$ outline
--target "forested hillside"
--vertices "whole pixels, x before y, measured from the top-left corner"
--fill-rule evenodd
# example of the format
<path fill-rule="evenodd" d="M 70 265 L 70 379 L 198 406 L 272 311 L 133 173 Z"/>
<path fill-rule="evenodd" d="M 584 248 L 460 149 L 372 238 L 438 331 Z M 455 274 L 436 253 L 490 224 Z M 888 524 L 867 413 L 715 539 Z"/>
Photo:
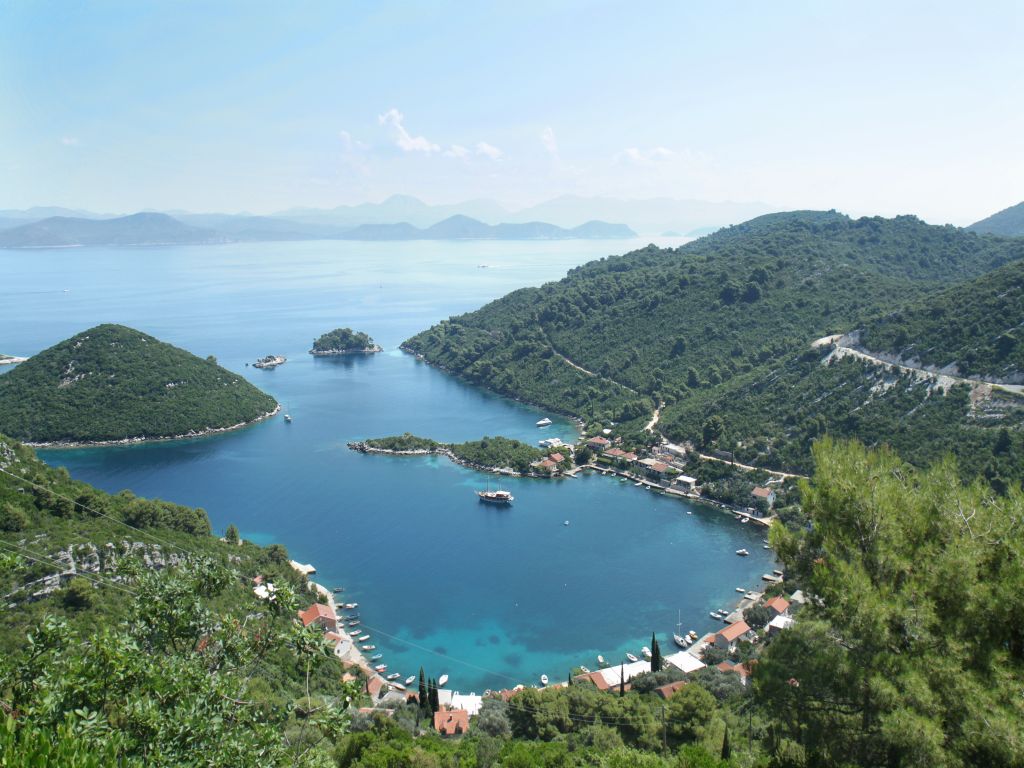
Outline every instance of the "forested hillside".
<path fill-rule="evenodd" d="M 1024 382 L 1024 261 L 1016 261 L 973 280 L 958 285 L 867 321 L 860 335 L 860 344 L 867 349 L 897 355 L 902 359 L 937 368 L 954 366 L 959 375 L 991 381 Z"/>
<path fill-rule="evenodd" d="M 557 283 L 515 292 L 478 310 L 441 323 L 407 341 L 404 347 L 459 376 L 506 394 L 598 422 L 645 422 L 658 402 L 665 404 L 659 429 L 672 439 L 700 441 L 704 419 L 720 413 L 727 428 L 714 438 L 718 448 L 765 454 L 772 465 L 800 469 L 808 467 L 810 435 L 827 431 L 860 437 L 874 444 L 906 432 L 911 461 L 924 462 L 932 455 L 919 441 L 919 425 L 950 404 L 937 400 L 919 413 L 909 404 L 929 399 L 927 386 L 874 396 L 864 366 L 817 371 L 822 356 L 809 351 L 811 342 L 821 336 L 850 331 L 896 307 L 913 306 L 951 285 L 978 277 L 1024 256 L 1024 242 L 928 225 L 913 217 L 851 219 L 835 212 L 798 212 L 761 217 L 675 249 L 648 249 L 585 264 Z M 976 420 L 974 411 L 958 405 L 955 418 L 938 418 L 934 426 L 947 447 L 964 438 L 963 428 L 984 430 L 970 440 L 994 445 L 996 419 Z M 792 398 L 780 384 L 780 378 L 799 390 Z M 761 392 L 777 392 L 772 401 L 761 399 Z"/>
<path fill-rule="evenodd" d="M 967 229 L 972 231 L 1003 236 L 1019 236 L 1024 235 L 1024 201 L 994 214 L 971 225 Z"/>
<path fill-rule="evenodd" d="M 259 419 L 277 407 L 276 402 L 240 376 L 219 366 L 213 358 L 204 359 L 125 326 L 106 324 L 89 329 L 38 354 L 0 378 L 0 431 L 27 442 L 100 441 L 176 436 L 230 427 Z"/>

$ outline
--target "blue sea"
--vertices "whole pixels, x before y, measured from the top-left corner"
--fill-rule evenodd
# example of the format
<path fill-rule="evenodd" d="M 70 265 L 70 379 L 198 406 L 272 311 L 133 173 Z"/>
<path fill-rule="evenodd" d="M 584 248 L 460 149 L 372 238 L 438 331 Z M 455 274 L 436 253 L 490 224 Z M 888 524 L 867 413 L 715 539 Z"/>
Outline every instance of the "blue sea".
<path fill-rule="evenodd" d="M 124 447 L 41 451 L 44 460 L 110 492 L 124 489 L 206 509 L 217 532 L 234 522 L 247 540 L 284 543 L 294 559 L 315 565 L 321 584 L 344 587 L 391 671 L 412 676 L 422 664 L 431 676 L 450 674 L 452 688 L 465 692 L 535 683 L 542 673 L 558 681 L 579 664 L 595 667 L 598 653 L 614 663 L 648 643 L 654 631 L 667 652 L 680 613 L 684 631 L 714 629 L 709 610 L 734 605 L 737 586 L 754 587 L 773 564 L 760 527 L 738 524 L 731 516 L 601 476 L 556 480 L 501 480 L 516 498 L 509 509 L 482 505 L 474 494 L 491 478 L 436 458 L 366 456 L 346 449 L 347 441 L 408 431 L 448 442 L 501 434 L 533 443 L 544 436 L 575 437 L 574 424 L 544 411 L 468 386 L 398 350 L 402 340 L 444 318 L 470 310 L 519 287 L 555 280 L 583 262 L 644 246 L 642 241 L 321 243 L 313 242 L 148 248 L 89 248 L 0 252 L 0 353 L 28 356 L 101 321 L 127 324 L 202 356 L 211 355 L 278 399 L 292 416 L 215 437 Z M 368 332 L 386 349 L 380 355 L 339 359 L 311 357 L 306 353 L 316 335 L 341 325 Z M 266 354 L 284 354 L 289 362 L 273 371 L 245 366 Z M 552 427 L 535 427 L 542 415 L 554 418 Z M 752 552 L 746 559 L 734 555 L 743 546 Z"/>

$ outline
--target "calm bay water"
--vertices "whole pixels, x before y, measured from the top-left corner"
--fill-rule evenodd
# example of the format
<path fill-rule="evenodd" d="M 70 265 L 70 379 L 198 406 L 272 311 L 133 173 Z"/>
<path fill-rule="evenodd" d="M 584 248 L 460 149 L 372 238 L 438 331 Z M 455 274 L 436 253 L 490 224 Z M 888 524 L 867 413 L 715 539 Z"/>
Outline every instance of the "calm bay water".
<path fill-rule="evenodd" d="M 136 493 L 205 508 L 218 532 L 233 522 L 247 539 L 285 544 L 294 559 L 315 564 L 321 583 L 344 586 L 392 671 L 413 675 L 422 663 L 431 675 L 451 674 L 451 687 L 465 691 L 535 682 L 541 672 L 560 680 L 576 664 L 595 666 L 598 652 L 614 662 L 645 644 L 656 630 L 667 652 L 679 610 L 686 630 L 714 628 L 708 611 L 734 603 L 736 586 L 755 586 L 772 564 L 759 527 L 738 524 L 731 517 L 598 476 L 553 481 L 501 480 L 517 498 L 511 509 L 483 506 L 472 493 L 489 479 L 441 459 L 364 456 L 346 449 L 349 440 L 409 431 L 445 441 L 500 434 L 532 442 L 544 436 L 574 437 L 573 425 L 562 418 L 544 430 L 533 425 L 545 413 L 465 385 L 397 350 L 399 342 L 439 320 L 476 307 L 515 288 L 554 280 L 582 262 L 644 245 L 635 241 L 543 243 L 366 243 L 314 242 L 134 249 L 74 249 L 0 253 L 0 352 L 27 356 L 101 321 L 127 324 L 236 370 L 282 402 L 295 420 L 287 425 L 280 418 L 237 432 L 209 438 L 125 447 L 40 452 L 44 460 L 110 492 L 130 487 Z M 305 353 L 316 335 L 340 325 L 367 331 L 387 352 L 367 358 L 313 358 Z M 290 362 L 271 372 L 244 366 L 267 353 L 285 354 Z M 749 558 L 735 557 L 740 546 L 752 551 Z"/>

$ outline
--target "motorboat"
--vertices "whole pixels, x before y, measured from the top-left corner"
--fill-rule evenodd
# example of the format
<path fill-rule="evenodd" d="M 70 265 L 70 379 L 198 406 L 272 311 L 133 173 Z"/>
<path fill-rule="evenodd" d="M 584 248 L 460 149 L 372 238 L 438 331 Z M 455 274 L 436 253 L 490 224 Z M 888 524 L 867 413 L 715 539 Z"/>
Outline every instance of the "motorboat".
<path fill-rule="evenodd" d="M 652 658 L 652 654 L 651 649 L 645 646 L 641 649 L 641 653 L 644 659 L 649 660 Z"/>
<path fill-rule="evenodd" d="M 286 423 L 290 423 L 292 422 L 292 418 L 289 413 L 288 415 L 286 412 L 283 416 L 283 418 Z"/>
<path fill-rule="evenodd" d="M 380 660 L 383 656 L 383 654 L 379 653 L 377 653 L 370 657 L 370 661 L 376 661 Z"/>
<path fill-rule="evenodd" d="M 386 664 L 379 664 L 374 667 L 375 670 L 380 673 L 386 671 L 388 665 Z"/>
<path fill-rule="evenodd" d="M 742 587 L 736 587 L 735 590 L 738 593 L 745 593 L 746 589 Z"/>
<path fill-rule="evenodd" d="M 386 678 L 389 681 L 393 681 L 399 679 L 400 675 L 399 673 L 395 672 L 388 674 Z"/>
<path fill-rule="evenodd" d="M 376 650 L 376 646 L 374 645 L 362 645 L 360 647 L 362 651 L 366 651 L 367 652 Z"/>
<path fill-rule="evenodd" d="M 340 593 L 344 591 L 344 587 L 335 587 L 332 591 L 336 594 Z"/>
<path fill-rule="evenodd" d="M 569 526 L 570 524 L 569 520 L 565 520 L 563 524 L 565 526 Z"/>
<path fill-rule="evenodd" d="M 444 687 L 447 683 L 449 679 L 448 674 L 443 674 L 438 678 L 437 683 L 438 687 Z"/>
<path fill-rule="evenodd" d="M 358 603 L 347 603 L 343 606 L 345 610 L 350 610 L 358 608 Z"/>
<path fill-rule="evenodd" d="M 549 681 L 548 675 L 544 674 L 543 673 L 540 677 L 540 681 L 543 686 L 547 686 Z"/>
<path fill-rule="evenodd" d="M 411 685 L 416 681 L 416 675 L 412 675 L 407 678 L 406 678 L 404 682 L 406 686 Z"/>
<path fill-rule="evenodd" d="M 392 682 L 391 685 L 393 688 L 399 691 L 403 692 L 407 689 L 406 688 L 405 686 L 401 684 L 396 682 Z"/>
<path fill-rule="evenodd" d="M 580 669 L 584 674 L 588 674 L 590 673 L 590 669 L 585 666 L 581 666 Z"/>
<path fill-rule="evenodd" d="M 535 423 L 539 427 L 549 426 L 554 422 L 549 418 L 545 417 Z"/>
<path fill-rule="evenodd" d="M 744 548 L 742 548 L 736 551 L 736 555 L 745 557 L 749 555 L 749 551 Z"/>
<path fill-rule="evenodd" d="M 608 666 L 607 665 L 607 663 L 605 659 L 602 655 L 598 655 L 597 657 L 597 661 L 600 667 Z"/>
<path fill-rule="evenodd" d="M 693 630 L 690 630 L 687 635 L 691 640 L 692 641 L 696 641 L 699 637 L 697 632 Z"/>
<path fill-rule="evenodd" d="M 362 643 L 362 642 L 366 642 L 370 640 L 370 636 L 369 634 L 365 634 L 358 637 L 357 640 Z"/>
<path fill-rule="evenodd" d="M 625 655 L 628 660 L 632 663 L 639 661 L 639 660 L 636 656 L 631 653 L 626 653 Z"/>

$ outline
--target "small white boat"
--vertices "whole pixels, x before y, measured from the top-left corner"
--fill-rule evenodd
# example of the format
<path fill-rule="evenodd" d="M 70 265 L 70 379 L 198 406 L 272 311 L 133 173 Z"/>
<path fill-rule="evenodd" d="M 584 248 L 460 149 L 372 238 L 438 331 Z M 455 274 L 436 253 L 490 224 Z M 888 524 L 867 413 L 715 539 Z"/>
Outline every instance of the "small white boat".
<path fill-rule="evenodd" d="M 602 655 L 598 655 L 597 657 L 597 661 L 600 667 L 604 667 L 607 663 Z"/>
<path fill-rule="evenodd" d="M 636 656 L 631 653 L 625 653 L 626 657 L 631 663 L 635 663 L 639 660 Z"/>
<path fill-rule="evenodd" d="M 354 609 L 358 607 L 358 603 L 347 603 L 343 605 L 344 609 L 349 610 Z"/>
<path fill-rule="evenodd" d="M 394 682 L 390 685 L 397 690 L 403 692 L 407 689 L 405 686 L 399 683 L 395 682 Z"/>
<path fill-rule="evenodd" d="M 357 640 L 362 643 L 370 640 L 370 636 L 369 634 L 365 634 L 358 637 Z"/>
<path fill-rule="evenodd" d="M 639 487 L 643 484 L 642 481 L 639 481 L 635 483 L 635 487 Z"/>
<path fill-rule="evenodd" d="M 651 649 L 645 646 L 641 649 L 641 653 L 644 659 L 650 660 L 652 658 L 652 654 Z"/>
<path fill-rule="evenodd" d="M 400 673 L 394 672 L 389 674 L 388 674 L 386 678 L 387 680 L 392 681 L 396 680 L 400 677 Z"/>
<path fill-rule="evenodd" d="M 673 634 L 673 640 L 676 645 L 681 648 L 685 648 L 689 645 L 687 638 L 678 634 Z"/>
<path fill-rule="evenodd" d="M 739 593 L 744 593 L 746 592 L 745 588 L 741 587 L 737 587 L 736 586 L 735 591 Z"/>
<path fill-rule="evenodd" d="M 541 427 L 550 425 L 554 422 L 549 418 L 545 417 L 535 423 L 539 427 Z"/>
<path fill-rule="evenodd" d="M 540 677 L 540 681 L 543 686 L 547 686 L 549 681 L 548 675 L 544 674 L 543 673 Z"/>
<path fill-rule="evenodd" d="M 569 520 L 565 520 L 563 524 L 565 526 L 569 526 L 570 524 Z"/>
<path fill-rule="evenodd" d="M 374 645 L 362 645 L 361 648 L 362 651 L 372 651 L 376 650 L 376 646 Z"/>
<path fill-rule="evenodd" d="M 370 657 L 370 661 L 378 661 L 383 658 L 383 654 L 379 653 L 377 653 Z"/>
<path fill-rule="evenodd" d="M 736 551 L 736 555 L 744 557 L 749 555 L 749 551 L 747 549 L 743 548 Z"/>
<path fill-rule="evenodd" d="M 714 619 L 719 620 L 720 618 L 717 612 L 710 612 L 709 616 Z"/>
<path fill-rule="evenodd" d="M 699 637 L 697 632 L 693 630 L 688 631 L 688 636 L 691 640 L 692 641 L 696 641 Z"/>
<path fill-rule="evenodd" d="M 588 674 L 590 673 L 590 669 L 585 666 L 581 666 L 580 669 L 584 674 Z"/>
<path fill-rule="evenodd" d="M 744 517 L 741 519 L 741 523 L 745 524 L 750 522 L 748 517 Z"/>
<path fill-rule="evenodd" d="M 772 549 L 771 548 L 769 545 L 765 544 L 764 546 L 763 544 L 763 549 L 768 550 Z"/>
<path fill-rule="evenodd" d="M 446 674 L 442 674 L 438 679 L 437 683 L 438 687 L 444 687 L 447 683 L 450 677 Z"/>
<path fill-rule="evenodd" d="M 415 681 L 417 676 L 413 675 L 405 679 L 405 685 L 412 685 Z"/>
<path fill-rule="evenodd" d="M 387 664 L 379 664 L 374 667 L 375 670 L 380 673 L 384 672 L 387 668 Z"/>
<path fill-rule="evenodd" d="M 283 416 L 285 422 L 287 423 L 291 423 L 292 421 L 292 417 L 287 413 L 286 412 Z"/>
<path fill-rule="evenodd" d="M 692 510 L 689 510 L 689 508 L 686 512 L 687 515 L 691 515 L 693 514 Z"/>

